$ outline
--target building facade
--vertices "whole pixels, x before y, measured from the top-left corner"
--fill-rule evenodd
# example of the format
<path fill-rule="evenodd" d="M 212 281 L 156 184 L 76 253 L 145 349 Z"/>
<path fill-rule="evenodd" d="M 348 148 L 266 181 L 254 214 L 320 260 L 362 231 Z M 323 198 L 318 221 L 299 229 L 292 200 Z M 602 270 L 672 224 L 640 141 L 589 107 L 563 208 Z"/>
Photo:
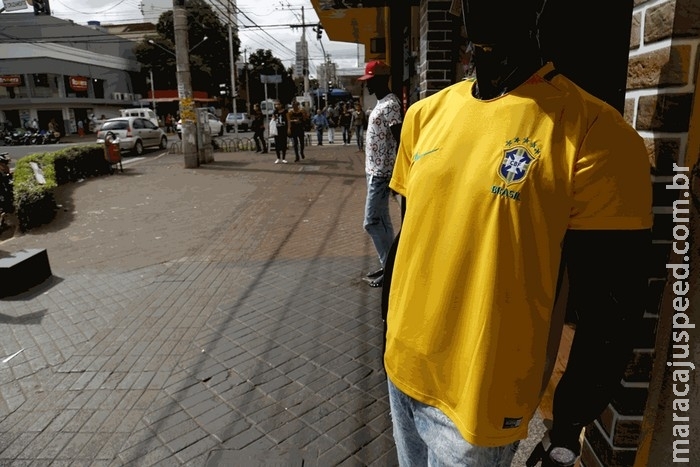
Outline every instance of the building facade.
<path fill-rule="evenodd" d="M 46 129 L 50 120 L 57 122 L 63 134 L 76 133 L 78 128 L 78 121 L 82 120 L 86 130 L 92 115 L 97 118 L 117 116 L 120 108 L 140 106 L 141 95 L 135 89 L 143 89 L 143 79 L 140 72 L 140 66 L 132 52 L 135 42 L 109 33 L 99 27 L 83 26 L 48 15 L 35 15 L 31 13 L 0 14 L 0 25 L 3 31 L 3 39 L 0 43 L 0 123 L 9 123 L 15 128 L 25 126 L 34 119 L 38 120 L 40 128 Z"/>

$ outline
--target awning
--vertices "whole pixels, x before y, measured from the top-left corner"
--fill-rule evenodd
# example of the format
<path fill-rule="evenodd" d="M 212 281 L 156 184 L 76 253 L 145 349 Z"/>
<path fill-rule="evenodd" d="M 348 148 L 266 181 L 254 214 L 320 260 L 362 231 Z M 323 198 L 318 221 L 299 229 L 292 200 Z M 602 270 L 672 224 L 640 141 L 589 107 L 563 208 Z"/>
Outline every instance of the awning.
<path fill-rule="evenodd" d="M 171 90 L 155 90 L 155 99 L 152 98 L 151 91 L 148 91 L 148 95 L 140 100 L 141 103 L 160 102 L 168 102 L 179 101 L 178 90 L 169 89 Z M 204 91 L 193 91 L 193 100 L 196 102 L 218 102 L 219 99 L 215 97 L 211 97 Z"/>
<path fill-rule="evenodd" d="M 158 97 L 154 99 L 148 98 L 142 98 L 138 103 L 144 104 L 148 104 L 154 102 L 158 103 L 169 102 L 175 102 L 179 101 L 179 97 L 169 98 Z M 196 102 L 217 102 L 220 100 L 216 98 L 194 98 L 193 100 Z"/>

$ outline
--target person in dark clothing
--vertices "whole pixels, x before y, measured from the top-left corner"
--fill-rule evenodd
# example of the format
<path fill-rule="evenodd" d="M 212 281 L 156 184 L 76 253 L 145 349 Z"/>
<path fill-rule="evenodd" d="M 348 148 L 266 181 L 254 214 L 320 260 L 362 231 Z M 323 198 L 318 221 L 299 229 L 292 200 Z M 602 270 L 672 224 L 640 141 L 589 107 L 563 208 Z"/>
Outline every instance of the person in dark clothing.
<path fill-rule="evenodd" d="M 287 143 L 289 126 L 288 119 L 288 113 L 280 101 L 276 99 L 275 104 L 275 108 L 270 125 L 275 125 L 276 130 L 275 141 L 275 149 L 277 158 L 274 163 L 287 163 L 286 159 Z"/>
<path fill-rule="evenodd" d="M 292 105 L 292 109 L 288 112 L 289 130 L 289 136 L 292 138 L 295 155 L 295 162 L 299 162 L 300 160 L 305 158 L 304 150 L 305 144 L 304 138 L 305 134 L 304 129 L 304 122 L 306 118 L 305 111 L 301 107 L 298 101 L 295 100 Z"/>
<path fill-rule="evenodd" d="M 352 115 L 349 108 L 344 102 L 339 105 L 339 125 L 342 130 L 343 146 L 350 145 L 351 141 L 351 127 Z"/>
<path fill-rule="evenodd" d="M 265 129 L 265 117 L 260 108 L 260 105 L 256 103 L 253 107 L 251 127 L 252 125 L 253 137 L 256 147 L 256 153 L 267 153 L 268 151 L 267 141 L 264 135 Z"/>

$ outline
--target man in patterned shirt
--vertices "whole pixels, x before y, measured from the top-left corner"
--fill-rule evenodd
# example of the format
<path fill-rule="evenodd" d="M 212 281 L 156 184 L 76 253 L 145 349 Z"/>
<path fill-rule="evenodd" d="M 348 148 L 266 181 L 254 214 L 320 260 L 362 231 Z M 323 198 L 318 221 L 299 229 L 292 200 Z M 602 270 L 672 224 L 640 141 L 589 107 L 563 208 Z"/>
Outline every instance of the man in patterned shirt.
<path fill-rule="evenodd" d="M 368 273 L 365 279 L 370 287 L 380 287 L 383 282 L 383 270 L 389 251 L 394 239 L 394 233 L 389 210 L 389 201 L 392 195 L 389 185 L 392 175 L 401 129 L 402 117 L 400 100 L 389 90 L 390 67 L 382 61 L 372 61 L 366 64 L 365 73 L 359 80 L 365 82 L 369 93 L 376 96 L 377 102 L 369 117 L 365 140 L 365 166 L 367 181 L 367 194 L 363 226 L 372 239 L 377 252 L 381 266 L 378 270 Z"/>

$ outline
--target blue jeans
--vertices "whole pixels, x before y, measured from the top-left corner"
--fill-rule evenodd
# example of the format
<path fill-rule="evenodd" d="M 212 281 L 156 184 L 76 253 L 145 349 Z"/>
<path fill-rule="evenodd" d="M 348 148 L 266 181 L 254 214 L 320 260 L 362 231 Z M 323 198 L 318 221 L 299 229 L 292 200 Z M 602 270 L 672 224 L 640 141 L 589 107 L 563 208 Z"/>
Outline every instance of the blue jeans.
<path fill-rule="evenodd" d="M 389 251 L 394 239 L 394 232 L 390 217 L 389 202 L 391 198 L 391 191 L 389 187 L 390 178 L 367 175 L 367 194 L 364 217 L 363 227 L 372 239 L 380 261 L 383 268 L 385 265 Z"/>
<path fill-rule="evenodd" d="M 323 129 L 321 128 L 317 128 L 316 132 L 317 134 L 318 145 L 322 145 L 323 141 Z"/>
<path fill-rule="evenodd" d="M 464 439 L 452 421 L 439 409 L 418 402 L 402 392 L 388 379 L 390 406 L 393 425 L 393 432 L 400 466 L 459 467 L 510 467 L 518 446 L 518 441 L 505 446 L 491 447 L 484 447 L 472 445 Z"/>
<path fill-rule="evenodd" d="M 357 142 L 358 149 L 363 149 L 364 147 L 364 128 L 361 126 L 356 126 L 355 129 L 356 138 Z"/>

